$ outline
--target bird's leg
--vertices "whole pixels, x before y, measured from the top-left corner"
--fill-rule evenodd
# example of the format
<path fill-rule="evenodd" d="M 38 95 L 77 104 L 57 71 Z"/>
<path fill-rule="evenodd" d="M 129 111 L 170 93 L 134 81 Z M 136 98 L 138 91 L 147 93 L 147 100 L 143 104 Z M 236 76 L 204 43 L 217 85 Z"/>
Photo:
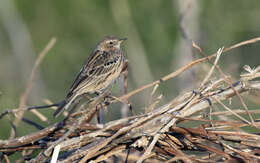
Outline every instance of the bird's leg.
<path fill-rule="evenodd" d="M 127 117 L 128 115 L 128 109 L 130 110 L 131 114 L 131 115 L 135 115 L 135 113 L 133 111 L 131 104 L 128 100 L 123 100 L 114 96 L 113 97 L 110 93 L 107 97 L 106 95 L 104 99 L 104 104 L 107 105 L 109 105 L 111 102 L 113 100 L 121 102 L 123 104 L 122 109 L 122 117 Z M 119 83 L 121 92 L 122 95 L 127 94 L 127 79 L 128 73 L 127 69 L 128 65 L 128 61 L 127 60 L 124 64 L 124 65 L 121 72 L 121 78 L 118 79 L 122 79 L 118 81 L 120 82 Z"/>
<path fill-rule="evenodd" d="M 136 115 L 133 111 L 131 103 L 127 100 L 128 101 L 125 101 L 117 97 L 110 95 L 109 95 L 105 97 L 107 99 L 105 100 L 109 100 L 110 98 L 111 101 L 114 100 L 119 102 L 127 106 L 130 111 L 132 116 L 135 115 Z M 110 103 L 110 101 L 105 101 L 104 100 L 105 105 L 109 105 Z"/>
<path fill-rule="evenodd" d="M 107 106 L 102 104 L 104 103 L 102 102 L 96 106 L 97 114 L 97 122 L 100 124 L 104 124 L 105 122 L 104 118 L 105 116 L 104 107 L 105 107 Z M 113 86 L 110 86 L 101 92 L 96 92 L 94 93 L 98 96 L 95 98 L 97 98 L 105 94 L 110 94 L 112 87 Z M 104 100 L 105 102 L 106 98 L 107 95 L 104 96 Z"/>
<path fill-rule="evenodd" d="M 105 118 L 104 120 L 105 114 L 103 107 L 101 105 L 97 105 L 96 107 L 97 111 L 97 122 L 100 124 L 104 124 L 105 122 Z"/>
<path fill-rule="evenodd" d="M 102 108 L 102 105 L 97 104 L 96 107 L 97 116 L 96 114 L 97 122 L 103 124 L 104 122 L 104 112 Z M 86 93 L 82 94 L 82 97 L 84 97 L 88 99 L 88 102 L 86 103 L 89 103 L 95 100 L 96 99 L 100 96 L 102 96 L 102 93 L 98 92 L 94 92 L 93 94 L 97 95 L 93 97 L 92 97 L 88 94 L 90 93 Z"/>

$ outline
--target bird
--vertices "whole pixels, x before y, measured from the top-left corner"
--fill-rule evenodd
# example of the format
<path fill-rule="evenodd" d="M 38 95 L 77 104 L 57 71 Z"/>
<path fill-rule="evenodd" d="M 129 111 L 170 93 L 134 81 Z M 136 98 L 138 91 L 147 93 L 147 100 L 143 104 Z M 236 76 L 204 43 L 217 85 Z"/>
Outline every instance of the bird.
<path fill-rule="evenodd" d="M 122 38 L 120 39 L 113 36 L 107 36 L 97 44 L 96 48 L 92 52 L 85 62 L 69 90 L 65 98 L 59 105 L 53 116 L 56 117 L 64 110 L 68 109 L 71 104 L 80 96 L 86 94 L 95 94 L 99 95 L 105 92 L 108 87 L 113 84 L 115 80 L 119 77 L 124 68 L 124 64 L 126 60 L 125 55 L 121 47 L 121 43 L 128 39 L 126 38 Z"/>

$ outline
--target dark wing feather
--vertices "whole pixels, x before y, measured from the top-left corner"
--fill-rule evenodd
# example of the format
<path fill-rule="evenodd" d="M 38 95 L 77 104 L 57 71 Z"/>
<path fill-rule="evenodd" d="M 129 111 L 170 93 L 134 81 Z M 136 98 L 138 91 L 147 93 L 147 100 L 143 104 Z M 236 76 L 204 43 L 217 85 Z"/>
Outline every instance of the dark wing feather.
<path fill-rule="evenodd" d="M 78 90 L 79 90 L 89 84 L 95 87 L 95 85 L 98 87 L 97 85 L 101 82 L 104 82 L 109 74 L 113 74 L 115 71 L 116 70 L 115 67 L 117 67 L 119 62 L 120 57 L 112 55 L 109 57 L 98 58 L 93 64 L 89 64 L 92 65 L 88 67 L 87 72 L 88 77 L 84 79 L 86 80 L 82 80 L 74 90 L 75 92 Z M 96 84 L 93 84 L 94 82 Z M 92 90 L 93 92 L 93 87 Z M 91 82 L 92 84 L 90 84 Z"/>
<path fill-rule="evenodd" d="M 67 98 L 71 97 L 73 95 L 73 91 L 78 87 L 78 85 L 88 77 L 84 72 L 84 66 L 78 74 L 72 85 L 68 94 L 67 93 Z"/>
<path fill-rule="evenodd" d="M 87 78 L 92 78 L 92 77 L 97 74 L 95 72 L 101 68 L 101 66 L 103 66 L 106 61 L 105 60 L 106 56 L 105 55 L 109 54 L 108 53 L 103 51 L 95 50 L 88 58 L 84 65 L 78 74 L 72 85 L 68 94 L 67 93 L 67 98 L 71 97 L 73 94 L 74 90 L 76 90 L 83 81 L 88 82 Z"/>

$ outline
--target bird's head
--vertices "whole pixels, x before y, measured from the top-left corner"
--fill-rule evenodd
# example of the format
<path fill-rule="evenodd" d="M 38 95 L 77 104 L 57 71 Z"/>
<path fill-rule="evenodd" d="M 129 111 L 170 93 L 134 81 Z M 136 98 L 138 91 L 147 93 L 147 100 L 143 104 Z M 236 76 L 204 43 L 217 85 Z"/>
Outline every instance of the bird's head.
<path fill-rule="evenodd" d="M 116 50 L 118 49 L 119 51 L 121 43 L 125 41 L 126 40 L 128 39 L 126 38 L 119 39 L 112 36 L 109 36 L 107 37 L 99 43 L 97 49 L 104 51 L 112 50 Z"/>

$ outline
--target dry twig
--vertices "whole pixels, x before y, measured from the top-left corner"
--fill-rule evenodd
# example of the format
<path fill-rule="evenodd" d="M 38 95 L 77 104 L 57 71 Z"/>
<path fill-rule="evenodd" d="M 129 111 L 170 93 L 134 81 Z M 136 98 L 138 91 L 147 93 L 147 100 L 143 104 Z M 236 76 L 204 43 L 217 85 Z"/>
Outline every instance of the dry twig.
<path fill-rule="evenodd" d="M 24 108 L 26 105 L 27 99 L 31 90 L 33 86 L 33 80 L 34 82 L 36 72 L 41 62 L 44 58 L 45 56 L 48 52 L 54 45 L 56 41 L 56 38 L 52 38 L 47 45 L 39 55 L 39 56 L 36 60 L 31 72 L 30 77 L 25 90 L 23 94 L 21 95 L 20 100 L 19 106 L 18 110 L 21 110 L 16 113 L 16 119 L 14 120 L 14 124 L 16 127 L 22 118 L 24 113 L 23 107 Z M 35 110 L 32 110 L 32 112 L 39 117 L 41 118 L 39 119 L 45 120 L 46 118 L 42 114 Z M 14 131 L 12 130 L 10 138 L 13 138 L 14 136 Z"/>

